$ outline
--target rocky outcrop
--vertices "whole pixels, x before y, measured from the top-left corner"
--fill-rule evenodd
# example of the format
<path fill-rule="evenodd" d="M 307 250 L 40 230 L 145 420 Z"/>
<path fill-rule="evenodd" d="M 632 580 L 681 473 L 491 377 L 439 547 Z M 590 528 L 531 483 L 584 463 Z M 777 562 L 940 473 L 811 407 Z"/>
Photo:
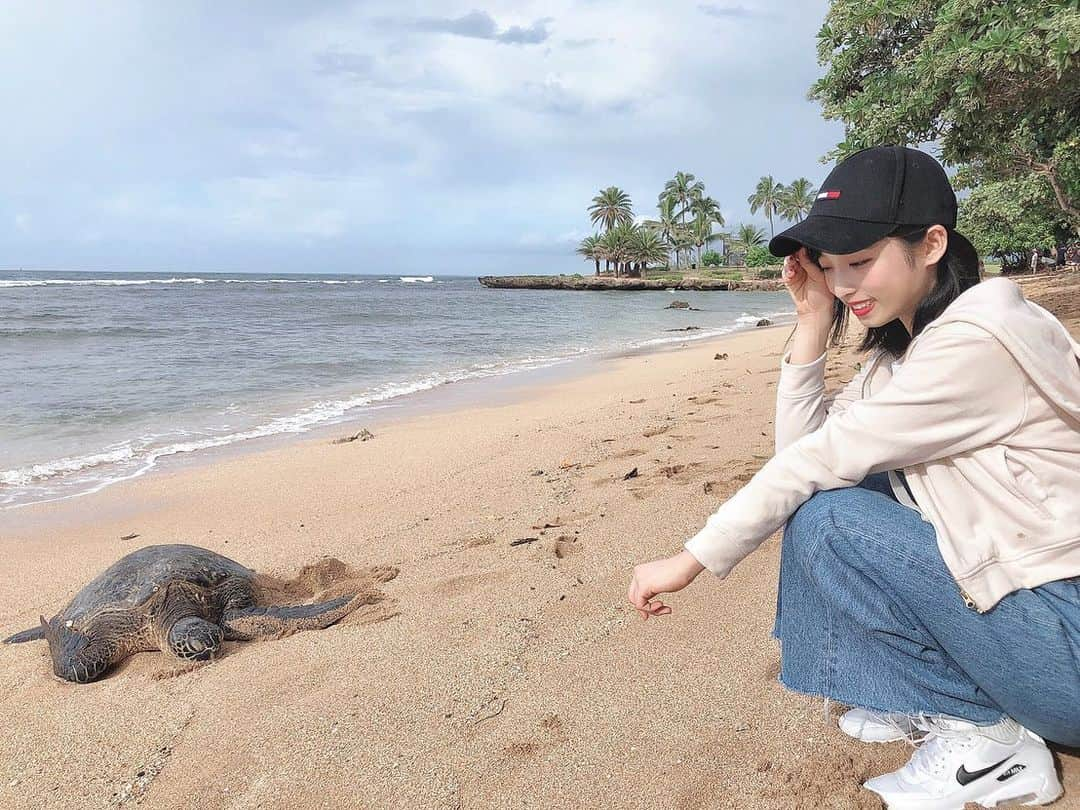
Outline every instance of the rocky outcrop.
<path fill-rule="evenodd" d="M 727 291 L 778 291 L 783 289 L 782 281 L 776 280 L 750 280 L 740 281 L 706 278 L 686 278 L 677 281 L 658 279 L 621 278 L 589 276 L 482 276 L 477 279 L 484 287 L 504 289 L 552 289 L 575 290 L 674 290 Z"/>

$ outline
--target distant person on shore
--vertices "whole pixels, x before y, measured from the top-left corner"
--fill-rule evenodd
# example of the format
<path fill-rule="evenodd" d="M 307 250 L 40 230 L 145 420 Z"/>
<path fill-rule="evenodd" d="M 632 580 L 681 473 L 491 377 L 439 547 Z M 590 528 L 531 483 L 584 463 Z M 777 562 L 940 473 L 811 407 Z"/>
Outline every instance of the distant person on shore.
<path fill-rule="evenodd" d="M 1075 265 L 1080 265 L 1080 242 L 1072 242 L 1065 247 L 1065 262 L 1066 266 Z"/>
<path fill-rule="evenodd" d="M 866 742 L 912 740 L 918 746 L 905 767 L 865 782 L 893 810 L 925 810 L 1013 802 L 1048 804 L 1062 792 L 1046 740 L 1080 746 L 1080 429 L 1080 347 L 1053 315 L 1029 301 L 1008 278 L 978 281 L 976 253 L 956 229 L 956 197 L 942 168 L 931 156 L 911 148 L 877 147 L 851 155 L 830 172 L 807 219 L 770 240 L 770 252 L 787 257 L 782 274 L 798 314 L 791 349 L 782 359 L 775 419 L 776 455 L 741 489 L 723 504 L 677 555 L 634 566 L 627 599 L 645 620 L 672 612 L 658 596 L 682 590 L 706 568 L 720 578 L 778 529 L 783 531 L 774 636 L 781 642 L 780 683 L 797 692 L 833 699 L 851 707 L 838 721 L 843 733 Z M 831 399 L 824 396 L 827 347 L 836 345 L 853 314 L 867 330 L 860 349 L 870 353 L 855 378 Z M 741 633 L 742 627 L 708 627 L 700 643 L 714 633 Z"/>
<path fill-rule="evenodd" d="M 1040 254 L 1038 248 L 1033 248 L 1030 260 L 1030 265 L 1031 273 L 1036 274 L 1040 266 Z"/>

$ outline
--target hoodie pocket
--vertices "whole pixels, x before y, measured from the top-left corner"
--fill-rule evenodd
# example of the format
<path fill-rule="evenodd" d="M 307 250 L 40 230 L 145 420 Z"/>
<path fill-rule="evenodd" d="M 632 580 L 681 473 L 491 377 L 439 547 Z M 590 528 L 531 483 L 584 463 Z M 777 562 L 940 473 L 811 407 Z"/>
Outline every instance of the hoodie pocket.
<path fill-rule="evenodd" d="M 1010 456 L 1007 448 L 1002 444 L 999 448 L 1006 479 L 1006 485 L 1017 498 L 1027 504 L 1038 514 L 1049 519 L 1054 519 L 1052 515 L 1045 505 L 1045 493 L 1035 480 L 1030 470 L 1016 459 Z"/>

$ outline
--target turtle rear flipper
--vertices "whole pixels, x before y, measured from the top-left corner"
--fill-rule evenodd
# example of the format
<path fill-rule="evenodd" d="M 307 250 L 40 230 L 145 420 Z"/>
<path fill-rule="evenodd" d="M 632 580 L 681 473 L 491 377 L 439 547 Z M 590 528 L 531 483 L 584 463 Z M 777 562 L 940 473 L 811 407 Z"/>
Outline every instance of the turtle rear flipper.
<path fill-rule="evenodd" d="M 224 630 L 226 640 L 252 640 L 280 638 L 302 630 L 321 629 L 333 624 L 355 609 L 355 596 L 344 596 L 320 603 L 284 606 L 260 606 L 225 610 L 220 623 Z"/>
<path fill-rule="evenodd" d="M 45 628 L 40 626 L 21 631 L 3 640 L 5 644 L 13 644 L 46 639 Z"/>

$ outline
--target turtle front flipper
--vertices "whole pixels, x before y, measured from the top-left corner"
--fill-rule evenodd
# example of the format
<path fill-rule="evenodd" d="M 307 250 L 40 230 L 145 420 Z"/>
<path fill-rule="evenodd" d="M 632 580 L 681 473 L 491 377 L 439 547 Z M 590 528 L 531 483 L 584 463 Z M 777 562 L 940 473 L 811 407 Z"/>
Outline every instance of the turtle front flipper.
<path fill-rule="evenodd" d="M 3 643 L 8 644 L 13 644 L 46 639 L 45 627 L 39 626 L 19 632 L 5 639 Z"/>
<path fill-rule="evenodd" d="M 189 616 L 178 620 L 171 625 L 166 636 L 169 651 L 178 658 L 187 661 L 195 662 L 211 660 L 219 649 L 223 638 L 222 628 L 211 622 L 196 616 Z"/>
<path fill-rule="evenodd" d="M 333 624 L 355 609 L 355 596 L 345 596 L 324 602 L 304 605 L 251 607 L 226 610 L 223 614 L 221 622 L 227 640 L 260 640 L 280 638 L 302 630 L 321 629 Z"/>

